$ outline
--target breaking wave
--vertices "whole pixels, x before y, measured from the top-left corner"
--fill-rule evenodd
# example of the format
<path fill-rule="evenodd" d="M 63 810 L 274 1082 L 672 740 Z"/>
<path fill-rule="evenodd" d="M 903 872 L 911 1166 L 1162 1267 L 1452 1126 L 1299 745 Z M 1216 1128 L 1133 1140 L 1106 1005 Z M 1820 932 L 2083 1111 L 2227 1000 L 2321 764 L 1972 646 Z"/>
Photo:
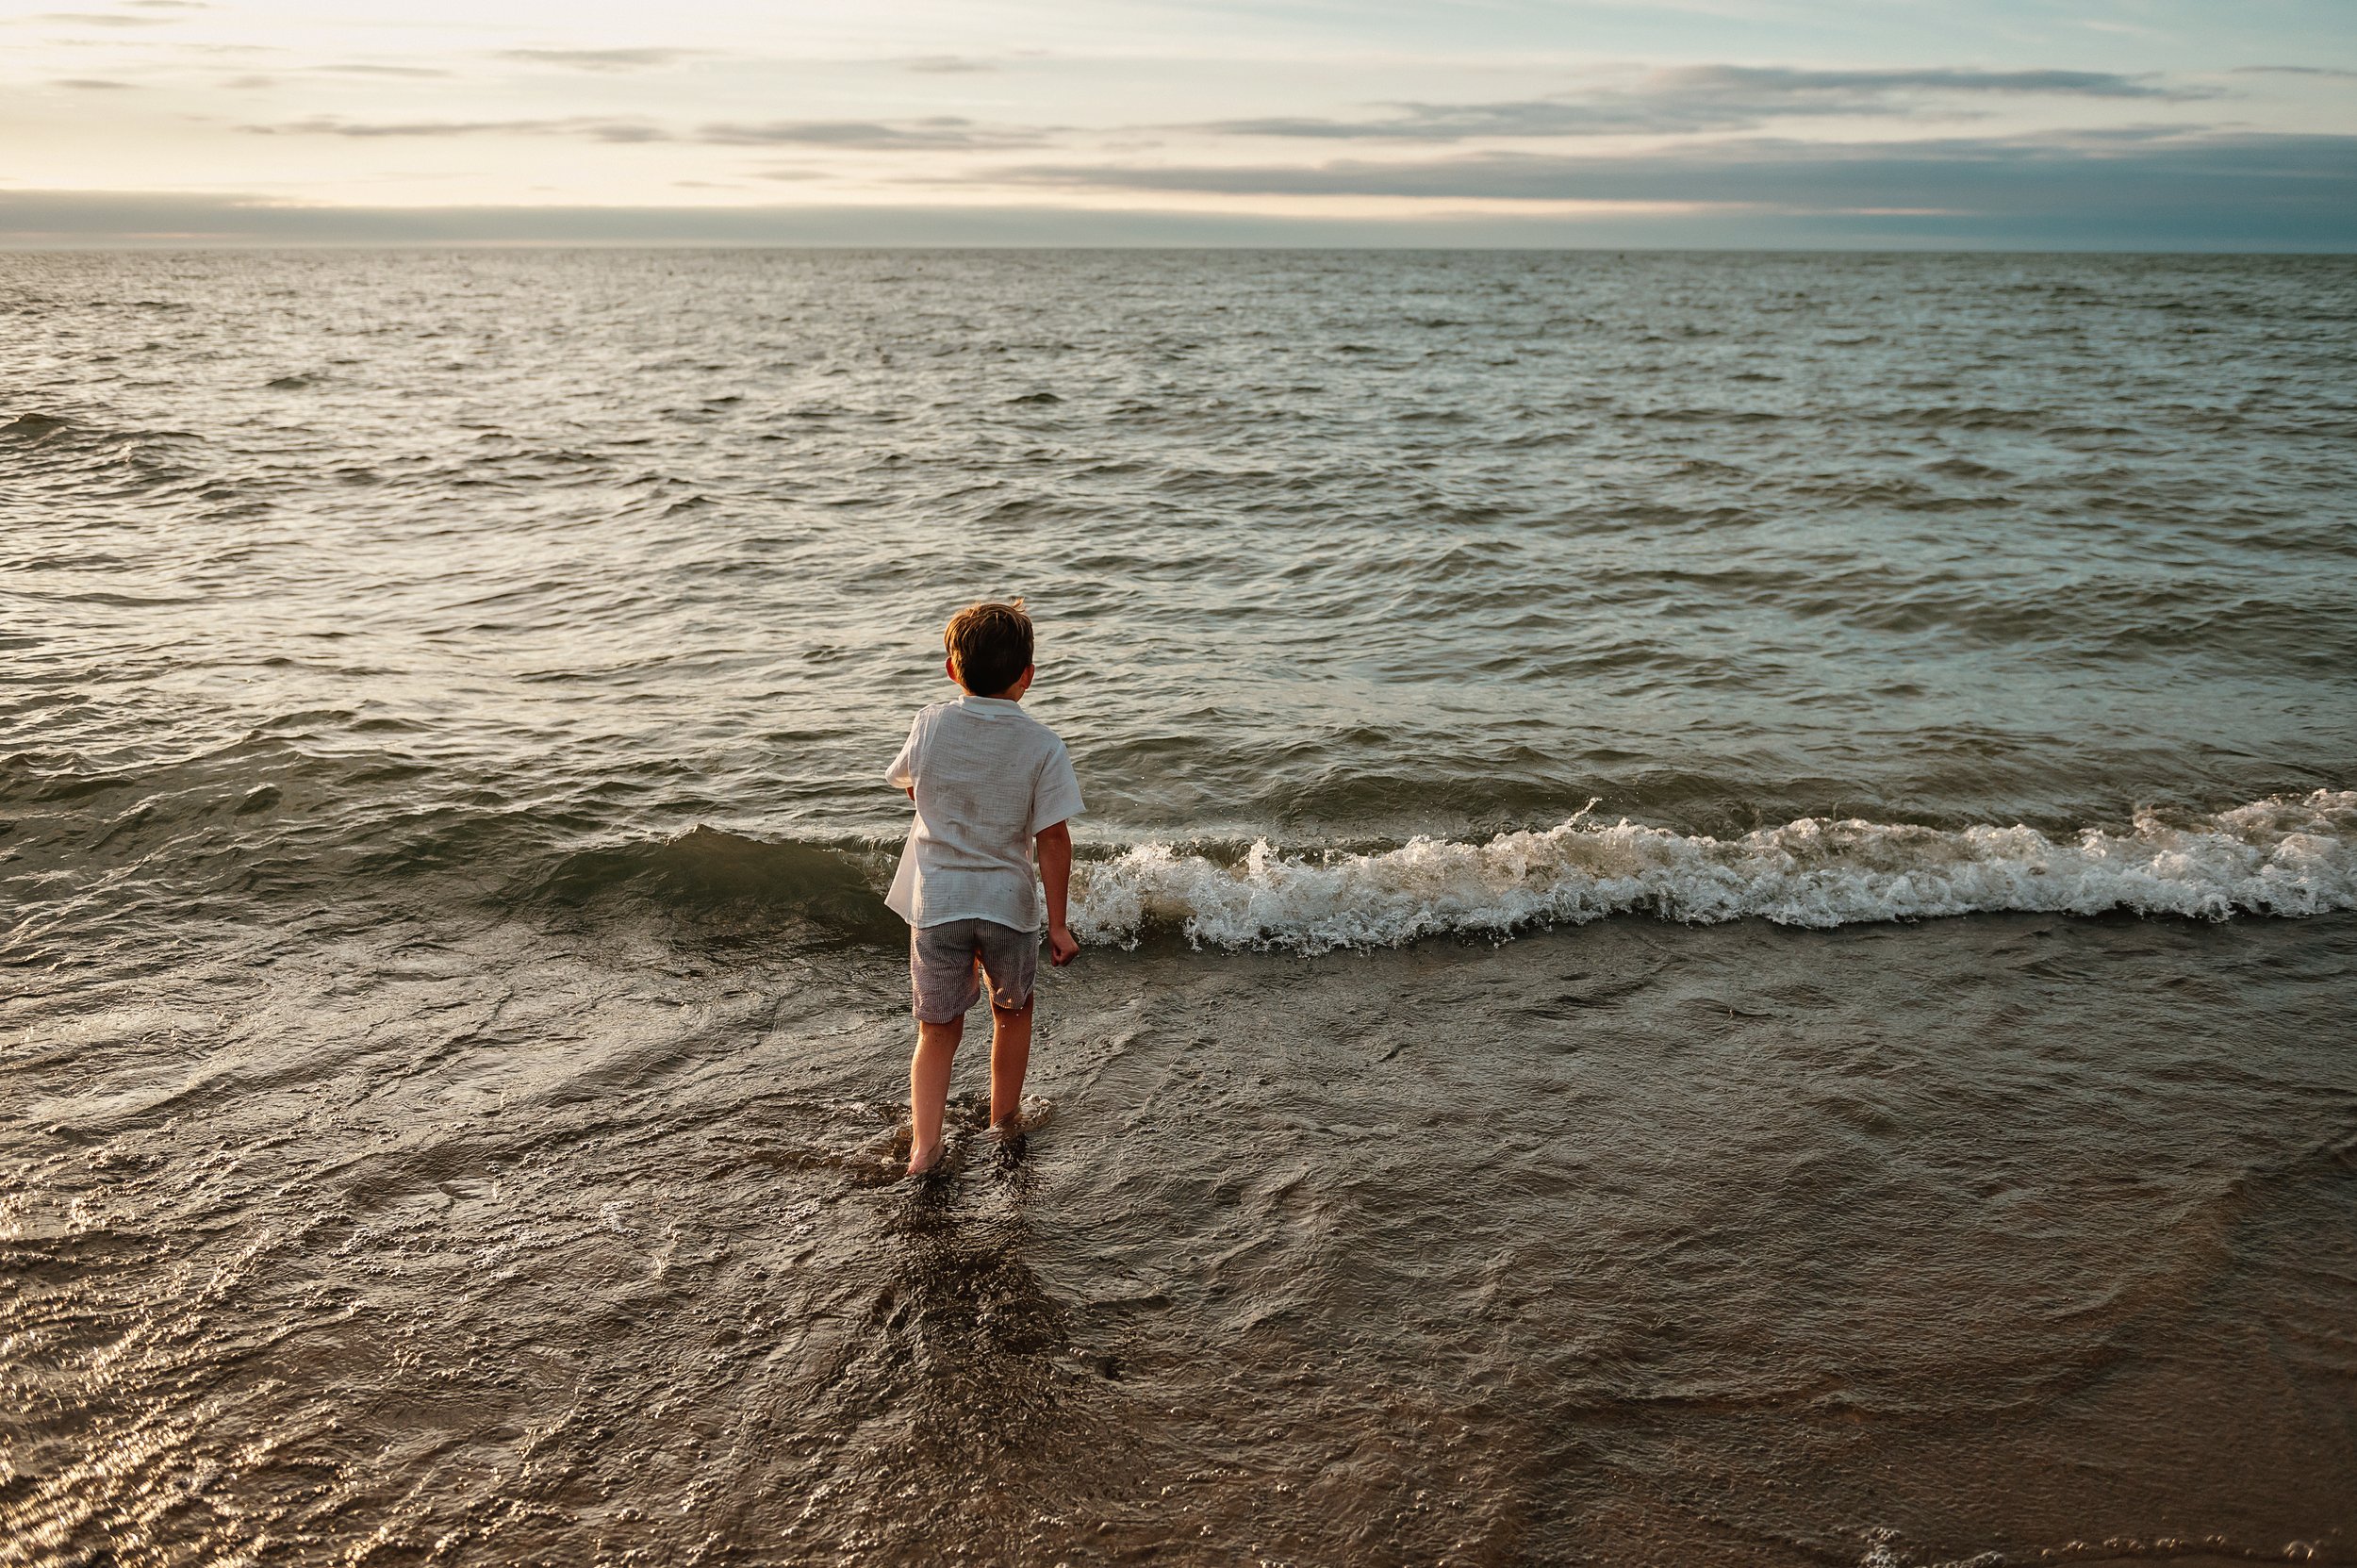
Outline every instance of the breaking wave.
<path fill-rule="evenodd" d="M 1075 867 L 1073 928 L 1085 943 L 1127 945 L 1173 933 L 1200 948 L 1319 951 L 1398 947 L 1429 936 L 1507 937 L 1518 930 L 1630 914 L 1699 924 L 1752 917 L 1808 929 L 1986 913 L 2106 914 L 2225 919 L 2239 914 L 2299 917 L 2357 909 L 2357 789 L 2272 797 L 2212 814 L 2143 810 L 2126 824 L 2046 832 L 2027 825 L 1943 827 L 1806 817 L 1726 839 L 1580 813 L 1550 829 L 1504 833 L 1477 843 L 1426 837 L 1376 850 L 1096 840 Z M 0 890 L 19 917 L 0 937 L 0 962 L 28 962 L 79 931 L 257 898 L 315 908 L 347 900 L 593 912 L 620 903 L 651 904 L 690 919 L 764 925 L 786 920 L 851 943 L 898 945 L 906 932 L 882 901 L 899 847 L 897 834 L 772 838 L 707 825 L 659 836 L 599 823 L 581 801 L 524 801 L 483 784 L 463 789 L 379 752 L 313 755 L 277 736 L 256 735 L 196 758 L 99 773 L 24 753 L 0 759 Z"/>
<path fill-rule="evenodd" d="M 1133 944 L 1148 930 L 1176 927 L 1195 946 L 1320 950 L 1393 947 L 1443 933 L 1503 937 L 1519 929 L 1639 912 L 1692 923 L 1753 917 L 1808 928 L 1999 912 L 2095 915 L 2115 911 L 2222 920 L 2239 913 L 2296 917 L 2357 908 L 2357 791 L 2317 791 L 2303 798 L 2273 798 L 2201 817 L 2140 813 L 2125 833 L 2090 828 L 2057 838 L 2025 826 L 1954 829 L 1806 818 L 1726 840 L 1579 815 L 1549 830 L 1505 833 L 1479 844 L 1419 838 L 1387 852 L 1287 855 L 1261 840 L 1235 864 L 1150 842 L 1076 869 L 1075 932 L 1085 941 Z"/>

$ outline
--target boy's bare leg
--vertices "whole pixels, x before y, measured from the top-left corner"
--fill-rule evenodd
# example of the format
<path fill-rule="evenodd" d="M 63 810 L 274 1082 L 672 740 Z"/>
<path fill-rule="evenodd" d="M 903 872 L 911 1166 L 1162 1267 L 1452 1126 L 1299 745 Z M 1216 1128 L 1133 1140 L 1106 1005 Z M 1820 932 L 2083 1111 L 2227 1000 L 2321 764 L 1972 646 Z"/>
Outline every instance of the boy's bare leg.
<path fill-rule="evenodd" d="M 913 1132 L 908 1175 L 922 1175 L 938 1161 L 943 1118 L 954 1054 L 962 1039 L 964 1018 L 961 1016 L 941 1023 L 918 1020 L 918 1040 L 912 1060 L 910 1080 Z"/>
<path fill-rule="evenodd" d="M 1033 1002 L 1029 1000 L 1019 1012 L 994 1008 L 991 1062 L 991 1120 L 994 1127 L 1008 1128 L 1017 1123 L 1032 1033 Z"/>

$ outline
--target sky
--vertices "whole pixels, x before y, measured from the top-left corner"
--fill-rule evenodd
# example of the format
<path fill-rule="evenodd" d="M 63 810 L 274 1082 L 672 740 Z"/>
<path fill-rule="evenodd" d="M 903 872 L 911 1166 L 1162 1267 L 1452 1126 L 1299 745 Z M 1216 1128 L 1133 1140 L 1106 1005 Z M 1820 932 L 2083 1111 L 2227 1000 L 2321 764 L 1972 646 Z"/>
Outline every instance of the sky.
<path fill-rule="evenodd" d="M 0 4 L 0 245 L 535 240 L 863 244 L 1390 244 L 2357 251 L 2357 0 L 1654 0 L 1620 5 L 1571 0 L 832 0 L 421 1 L 272 5 L 243 0 L 52 0 L 75 10 Z"/>

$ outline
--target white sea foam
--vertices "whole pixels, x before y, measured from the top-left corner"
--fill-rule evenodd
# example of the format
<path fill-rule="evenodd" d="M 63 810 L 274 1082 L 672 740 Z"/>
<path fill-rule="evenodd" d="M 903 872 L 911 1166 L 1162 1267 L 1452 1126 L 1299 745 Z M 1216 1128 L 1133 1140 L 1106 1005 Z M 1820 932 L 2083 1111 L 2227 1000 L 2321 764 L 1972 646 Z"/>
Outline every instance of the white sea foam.
<path fill-rule="evenodd" d="M 1237 864 L 1150 843 L 1076 868 L 1075 932 L 1085 940 L 1132 943 L 1150 926 L 1177 927 L 1196 946 L 1320 950 L 1396 946 L 1434 933 L 1505 935 L 1517 929 L 1638 911 L 1694 923 L 1755 916 L 1804 928 L 2005 911 L 2092 915 L 2117 909 L 2221 920 L 2238 913 L 2299 916 L 2357 908 L 2357 789 L 2260 801 L 2206 817 L 2169 820 L 2141 813 L 2125 832 L 2090 828 L 2057 838 L 2024 826 L 1940 829 L 1809 817 L 1726 841 L 1580 815 L 1547 831 L 1506 833 L 1480 844 L 1420 838 L 1376 854 L 1287 855 L 1261 840 Z"/>

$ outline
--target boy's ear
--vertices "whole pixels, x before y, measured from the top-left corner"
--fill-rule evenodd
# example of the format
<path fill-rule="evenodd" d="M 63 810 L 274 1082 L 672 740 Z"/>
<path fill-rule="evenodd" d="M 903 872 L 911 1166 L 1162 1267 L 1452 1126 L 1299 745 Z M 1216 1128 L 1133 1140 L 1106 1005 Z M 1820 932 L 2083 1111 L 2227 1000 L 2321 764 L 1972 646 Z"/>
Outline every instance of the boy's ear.
<path fill-rule="evenodd" d="M 953 683 L 960 684 L 954 655 L 945 656 L 943 668 L 945 673 Z"/>

